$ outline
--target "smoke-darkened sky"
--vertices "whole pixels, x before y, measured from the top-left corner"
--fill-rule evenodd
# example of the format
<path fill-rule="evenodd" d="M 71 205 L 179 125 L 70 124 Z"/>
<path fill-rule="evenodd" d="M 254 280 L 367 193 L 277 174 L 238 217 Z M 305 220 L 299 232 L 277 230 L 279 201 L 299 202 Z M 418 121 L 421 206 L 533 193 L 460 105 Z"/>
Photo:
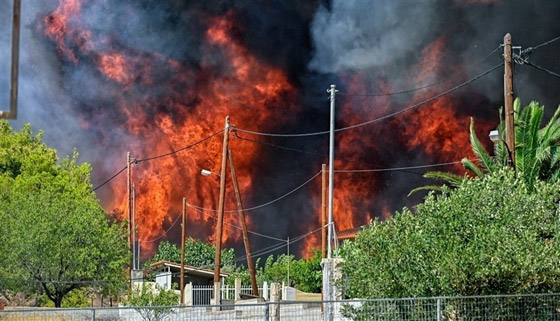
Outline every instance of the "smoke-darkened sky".
<path fill-rule="evenodd" d="M 326 89 L 333 82 L 341 91 L 337 103 L 337 127 L 348 126 L 393 112 L 433 96 L 482 73 L 501 62 L 500 49 L 484 61 L 480 61 L 500 45 L 506 32 L 512 33 L 514 45 L 527 48 L 560 36 L 560 1 L 437 0 L 417 1 L 398 0 L 376 1 L 343 0 L 321 1 L 190 1 L 168 0 L 152 1 L 36 0 L 23 1 L 18 120 L 11 122 L 16 128 L 29 121 L 35 130 L 44 130 L 45 142 L 65 156 L 77 147 L 83 160 L 93 165 L 92 182 L 95 187 L 124 165 L 124 155 L 129 149 L 140 158 L 182 147 L 202 133 L 222 126 L 224 109 L 231 114 L 233 125 L 265 132 L 300 133 L 328 130 L 329 105 Z M 388 120 L 337 135 L 337 167 L 344 169 L 402 167 L 455 161 L 468 155 L 468 121 L 473 116 L 481 135 L 497 123 L 497 112 L 503 101 L 502 68 L 439 100 Z M 251 156 L 241 156 L 239 173 L 246 207 L 263 204 L 284 194 L 313 176 L 327 160 L 327 137 L 273 138 L 237 133 L 236 142 L 243 138 L 260 141 L 241 144 L 239 152 L 250 150 Z M 427 183 L 421 176 L 424 170 L 417 169 L 365 174 L 336 174 L 335 218 L 342 229 L 358 226 L 420 201 L 422 196 L 405 197 L 412 188 Z M 252 230 L 280 238 L 300 236 L 318 226 L 320 180 L 315 181 L 283 200 L 249 214 Z M 138 178 L 147 199 L 170 203 L 168 214 L 141 213 L 155 236 L 169 228 L 178 214 L 181 190 L 190 189 L 197 195 L 193 203 L 213 207 L 217 193 L 206 194 L 200 191 L 214 188 L 208 181 L 202 190 L 182 183 L 169 185 L 165 180 Z M 515 92 L 525 103 L 536 99 L 547 107 L 547 115 L 560 103 L 559 79 L 525 65 L 515 67 Z M 2 1 L 0 11 L 0 106 L 8 106 L 10 46 L 11 1 Z M 529 57 L 533 63 L 560 73 L 560 41 L 538 49 Z M 123 191 L 111 182 L 97 192 L 108 212 L 118 208 Z M 369 97 L 363 94 L 399 91 L 433 83 L 458 73 L 456 77 L 429 89 L 395 96 Z M 211 239 L 212 221 L 197 219 L 192 223 L 200 228 L 191 233 L 196 237 Z M 207 160 L 185 155 L 198 165 L 219 167 L 219 159 Z M 150 162 L 150 174 L 164 176 L 168 167 L 162 167 Z M 231 107 L 213 108 L 214 99 L 224 102 L 220 95 L 226 95 Z M 272 244 L 270 240 L 254 238 L 256 250 Z M 178 240 L 178 224 L 163 239 Z M 294 245 L 300 249 L 317 244 L 317 238 Z M 184 133 L 182 140 L 168 138 L 173 131 Z M 200 178 L 183 175 L 180 180 L 199 182 Z M 239 238 L 231 237 L 228 243 L 239 248 Z M 123 76 L 112 69 L 124 66 L 127 73 Z M 184 166 L 179 159 L 168 168 Z M 436 169 L 459 171 L 459 166 Z M 70 18 L 60 20 L 62 13 Z"/>

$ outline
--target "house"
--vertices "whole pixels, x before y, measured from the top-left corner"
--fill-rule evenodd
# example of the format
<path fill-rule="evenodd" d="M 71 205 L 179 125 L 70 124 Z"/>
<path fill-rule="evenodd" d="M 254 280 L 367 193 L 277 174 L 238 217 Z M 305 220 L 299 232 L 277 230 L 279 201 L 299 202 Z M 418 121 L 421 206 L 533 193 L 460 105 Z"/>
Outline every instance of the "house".
<path fill-rule="evenodd" d="M 173 284 L 177 284 L 177 289 L 179 289 L 181 268 L 181 264 L 167 261 L 159 261 L 149 265 L 156 273 L 155 280 L 159 287 L 165 289 L 171 289 Z M 185 284 L 193 283 L 191 285 L 213 285 L 214 274 L 213 270 L 195 267 L 194 266 L 184 265 Z M 224 281 L 228 274 L 224 273 L 220 273 L 220 278 L 222 286 L 224 285 Z"/>

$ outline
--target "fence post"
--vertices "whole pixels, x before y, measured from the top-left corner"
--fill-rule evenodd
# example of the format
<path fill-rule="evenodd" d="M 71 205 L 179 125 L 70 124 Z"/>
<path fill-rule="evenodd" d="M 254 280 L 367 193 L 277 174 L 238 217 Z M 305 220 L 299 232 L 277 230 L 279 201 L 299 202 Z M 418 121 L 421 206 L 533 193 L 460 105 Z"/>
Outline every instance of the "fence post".
<path fill-rule="evenodd" d="M 279 321 L 280 319 L 280 307 L 279 303 L 281 300 L 281 292 L 282 288 L 280 283 L 272 283 L 271 286 L 270 300 L 270 304 L 273 304 L 271 315 L 271 321 Z"/>
<path fill-rule="evenodd" d="M 91 310 L 91 321 L 95 321 L 96 317 L 95 314 L 95 310 L 93 307 Z"/>
<path fill-rule="evenodd" d="M 436 317 L 436 321 L 440 321 L 441 301 L 440 303 L 441 299 L 442 298 L 438 298 L 436 304 L 436 313 L 437 313 Z"/>
<path fill-rule="evenodd" d="M 266 300 L 270 299 L 269 298 L 269 291 L 268 284 L 265 280 L 263 283 L 263 291 L 262 289 L 263 294 L 263 298 Z"/>
<path fill-rule="evenodd" d="M 235 293 L 235 297 L 234 300 L 238 300 L 240 299 L 241 291 L 241 287 L 242 287 L 241 283 L 241 279 L 239 278 L 235 278 L 235 284 L 234 282 L 235 287 L 234 289 Z"/>
<path fill-rule="evenodd" d="M 265 321 L 269 321 L 270 313 L 269 307 L 269 303 L 265 303 Z"/>

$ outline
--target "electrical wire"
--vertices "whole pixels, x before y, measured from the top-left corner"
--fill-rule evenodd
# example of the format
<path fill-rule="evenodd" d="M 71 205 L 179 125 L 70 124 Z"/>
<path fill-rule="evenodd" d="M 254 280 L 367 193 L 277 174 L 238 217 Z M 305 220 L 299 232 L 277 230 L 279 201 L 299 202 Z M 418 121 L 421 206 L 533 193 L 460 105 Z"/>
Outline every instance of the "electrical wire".
<path fill-rule="evenodd" d="M 224 131 L 224 129 L 222 129 L 200 140 L 179 149 L 163 154 L 132 161 L 131 160 L 131 164 L 135 164 L 160 158 L 168 156 L 193 147 L 214 137 L 220 133 Z M 115 178 L 125 170 L 127 169 L 127 165 L 113 175 L 102 183 L 96 187 L 91 190 L 95 191 L 103 186 Z"/>
<path fill-rule="evenodd" d="M 487 55 L 476 62 L 466 67 L 460 72 L 453 74 L 450 76 L 442 79 L 433 83 L 410 89 L 393 92 L 384 92 L 368 94 L 355 94 L 339 93 L 339 95 L 345 96 L 368 97 L 390 96 L 402 94 L 409 93 L 425 89 L 445 82 L 465 73 L 473 67 L 479 64 L 487 59 L 498 51 L 500 48 L 499 46 Z"/>
<path fill-rule="evenodd" d="M 297 187 L 290 191 L 275 199 L 260 205 L 255 206 L 247 208 L 244 209 L 245 212 L 250 211 L 251 211 L 265 207 L 270 205 L 285 198 L 286 197 L 294 193 L 309 183 L 321 174 L 321 171 L 317 173 L 309 179 Z M 187 204 L 187 206 L 197 209 L 205 211 L 214 212 L 218 212 L 216 211 L 218 210 L 214 209 L 205 208 L 191 204 Z M 224 213 L 228 213 L 237 212 L 237 210 L 225 210 Z"/>
<path fill-rule="evenodd" d="M 124 167 L 109 178 L 102 183 L 96 187 L 91 190 L 94 191 L 95 191 L 103 186 L 115 178 L 125 170 L 127 169 L 127 166 Z"/>
<path fill-rule="evenodd" d="M 271 236 L 263 234 L 249 230 L 246 231 L 250 234 L 251 234 L 265 238 L 271 239 L 274 240 L 285 241 L 282 239 Z M 215 220 L 217 220 L 217 217 L 210 214 L 207 214 L 204 210 L 193 207 L 192 208 L 197 212 L 202 214 Z M 242 230 L 242 227 L 235 225 L 231 223 L 225 222 L 225 224 L 232 227 L 237 229 Z"/>
<path fill-rule="evenodd" d="M 549 70 L 543 67 L 539 66 L 527 61 L 526 61 L 523 63 L 532 67 L 545 72 L 553 76 L 560 78 L 560 74 Z"/>
<path fill-rule="evenodd" d="M 418 169 L 434 167 L 453 165 L 463 163 L 460 161 L 453 161 L 455 162 L 450 162 L 431 164 L 421 165 L 402 167 L 387 168 L 365 169 L 340 170 L 335 170 L 334 173 L 353 173 L 374 172 L 397 171 L 411 169 Z"/>
<path fill-rule="evenodd" d="M 526 54 L 536 50 L 542 47 L 550 44 L 559 40 L 560 40 L 560 36 L 558 37 L 557 37 L 545 42 L 533 47 L 529 47 L 521 51 L 522 54 Z"/>
<path fill-rule="evenodd" d="M 157 237 L 151 240 L 139 240 L 140 242 L 151 243 L 156 241 L 160 239 L 166 235 L 171 229 L 179 220 L 181 217 L 181 215 L 178 215 L 174 222 L 170 225 L 168 229 L 163 233 Z"/>
<path fill-rule="evenodd" d="M 214 137 L 224 131 L 224 129 L 220 129 L 220 130 L 200 140 L 186 146 L 179 149 L 168 152 L 163 154 L 145 158 L 137 160 L 133 163 L 138 163 L 148 161 L 168 156 L 193 147 L 206 141 Z"/>
<path fill-rule="evenodd" d="M 438 99 L 471 83 L 494 71 L 504 65 L 501 63 L 464 82 L 428 99 L 404 108 L 398 111 L 361 123 L 341 128 L 335 129 L 335 132 L 340 132 L 360 127 L 393 117 L 408 111 L 429 103 Z M 275 137 L 304 137 L 328 134 L 330 132 L 328 131 L 294 134 L 287 134 L 267 133 L 243 129 L 233 126 L 234 130 L 255 135 Z"/>

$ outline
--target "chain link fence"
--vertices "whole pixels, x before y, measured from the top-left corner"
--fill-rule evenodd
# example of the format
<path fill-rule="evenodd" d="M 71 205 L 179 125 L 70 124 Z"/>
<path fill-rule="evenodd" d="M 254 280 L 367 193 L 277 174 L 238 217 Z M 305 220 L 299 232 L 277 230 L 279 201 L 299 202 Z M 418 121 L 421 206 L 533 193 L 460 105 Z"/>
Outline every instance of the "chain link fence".
<path fill-rule="evenodd" d="M 234 304 L 215 306 L 137 307 L 67 309 L 42 308 L 32 309 L 8 309 L 0 312 L 0 320 L 80 320 L 120 320 L 125 321 L 140 320 L 144 321 L 203 320 L 213 321 L 218 320 L 251 320 L 272 321 L 295 320 L 299 321 L 316 320 L 374 320 L 383 321 L 387 320 L 420 321 L 466 321 L 470 320 L 483 321 L 507 321 L 520 320 L 529 321 L 560 320 L 560 294 L 536 294 L 532 295 L 513 295 L 491 296 L 419 298 L 355 300 L 312 302 L 269 302 L 248 304 L 241 300 Z"/>

